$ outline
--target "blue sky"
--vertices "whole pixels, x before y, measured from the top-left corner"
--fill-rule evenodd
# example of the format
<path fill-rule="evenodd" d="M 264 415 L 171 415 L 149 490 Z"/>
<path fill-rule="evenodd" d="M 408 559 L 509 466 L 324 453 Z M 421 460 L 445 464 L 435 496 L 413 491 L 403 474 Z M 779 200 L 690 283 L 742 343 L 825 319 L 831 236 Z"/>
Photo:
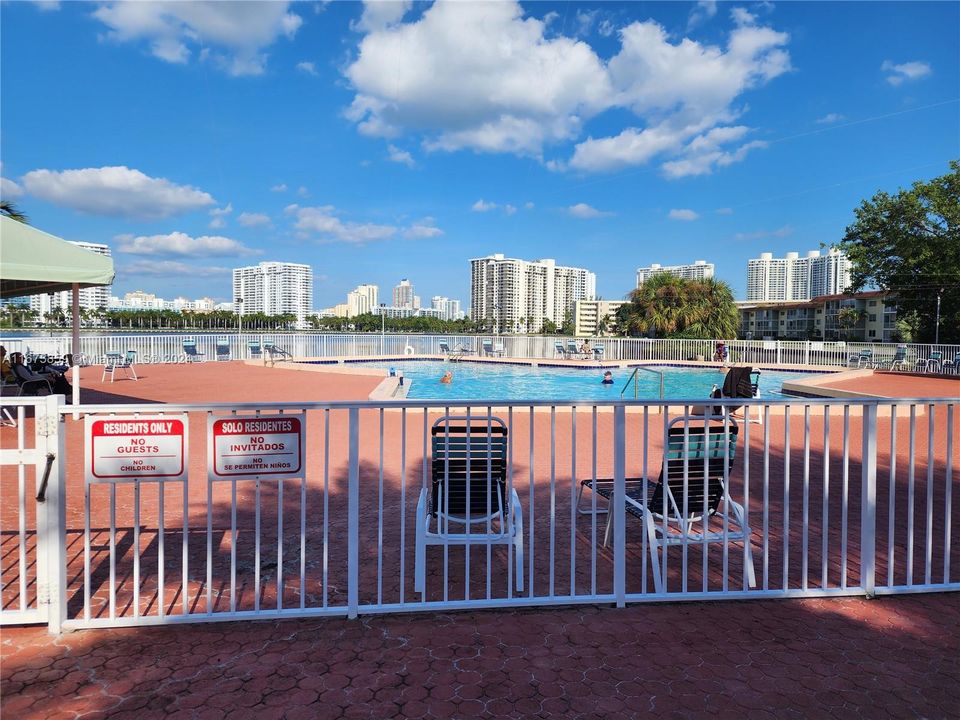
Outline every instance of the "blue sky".
<path fill-rule="evenodd" d="M 3 2 L 0 128 L 3 197 L 15 201 L 37 227 L 69 239 L 109 243 L 116 257 L 118 295 L 138 288 L 172 296 L 231 298 L 229 268 L 265 260 L 304 262 L 315 268 L 315 308 L 340 302 L 355 285 L 372 281 L 385 292 L 408 276 L 424 300 L 437 293 L 469 301 L 469 258 L 497 252 L 527 259 L 545 257 L 594 270 L 602 297 L 619 298 L 633 287 L 636 266 L 708 260 L 742 298 L 748 259 L 764 252 L 806 251 L 839 240 L 860 199 L 944 172 L 960 153 L 960 3 L 612 3 L 149 3 Z"/>

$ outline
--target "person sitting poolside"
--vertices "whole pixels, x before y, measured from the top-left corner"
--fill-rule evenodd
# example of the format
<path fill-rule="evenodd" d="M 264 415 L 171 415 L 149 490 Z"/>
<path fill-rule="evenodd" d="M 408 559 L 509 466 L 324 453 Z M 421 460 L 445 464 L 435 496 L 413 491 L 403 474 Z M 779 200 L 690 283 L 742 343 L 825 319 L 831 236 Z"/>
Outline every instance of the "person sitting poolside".
<path fill-rule="evenodd" d="M 591 356 L 593 352 L 590 345 L 590 341 L 588 340 L 584 340 L 579 349 L 580 353 L 586 356 Z"/>
<path fill-rule="evenodd" d="M 713 359 L 716 362 L 726 362 L 728 356 L 728 352 L 726 347 L 724 341 L 720 341 L 716 343 L 715 351 Z"/>
<path fill-rule="evenodd" d="M 452 383 L 453 378 L 453 374 L 451 371 L 447 371 L 440 379 L 440 383 L 448 384 Z"/>
<path fill-rule="evenodd" d="M 604 373 L 603 378 L 601 381 L 602 384 L 614 384 L 614 379 L 611 371 L 608 370 Z"/>
<path fill-rule="evenodd" d="M 13 382 L 15 379 L 11 367 L 10 359 L 7 356 L 6 350 L 4 346 L 0 345 L 0 374 L 3 380 Z"/>

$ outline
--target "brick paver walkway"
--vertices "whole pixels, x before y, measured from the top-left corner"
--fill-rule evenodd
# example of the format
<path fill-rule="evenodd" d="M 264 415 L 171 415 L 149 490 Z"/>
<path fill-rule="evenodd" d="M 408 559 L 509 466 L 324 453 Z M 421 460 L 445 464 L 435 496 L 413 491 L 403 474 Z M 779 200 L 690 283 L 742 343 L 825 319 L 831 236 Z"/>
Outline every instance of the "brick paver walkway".
<path fill-rule="evenodd" d="M 559 718 L 674 717 L 960 717 L 960 597 L 955 593 L 888 598 L 695 603 L 635 606 L 621 610 L 588 606 L 565 609 L 373 616 L 356 621 L 337 619 L 244 623 L 211 623 L 186 626 L 85 631 L 52 638 L 41 628 L 3 629 L 0 710 L 4 718 L 152 717 L 368 717 L 555 717 Z M 198 367 L 144 367 L 141 382 L 99 383 L 98 368 L 84 370 L 85 402 L 219 401 L 354 399 L 368 394 L 376 379 L 209 363 Z M 69 524 L 73 532 L 81 527 L 79 428 L 71 426 L 68 447 Z M 538 463 L 546 463 L 549 415 L 536 418 Z M 342 456 L 345 444 L 343 426 L 335 426 L 333 446 Z M 917 434 L 918 458 L 926 458 L 924 419 Z M 783 420 L 770 419 L 775 446 L 783 435 Z M 943 417 L 935 441 L 935 455 L 943 456 Z M 397 438 L 397 417 L 387 417 L 388 438 Z M 105 508 L 97 506 L 93 523 L 102 528 Z M 376 461 L 376 447 L 363 446 L 364 456 Z M 376 473 L 365 467 L 361 475 L 373 483 Z M 638 467 L 638 453 L 627 458 L 633 471 Z M 565 437 L 567 418 L 559 419 L 560 437 Z M 941 488 L 942 459 L 934 472 Z M 850 430 L 858 434 L 859 418 L 853 417 Z M 889 429 L 879 445 L 887 448 Z M 519 418 L 517 433 L 526 441 Z"/>
<path fill-rule="evenodd" d="M 634 606 L 626 609 L 587 607 L 567 609 L 368 617 L 357 620 L 288 621 L 84 631 L 52 639 L 40 628 L 4 629 L 1 710 L 4 718 L 258 718 L 584 718 L 683 717 L 816 718 L 957 718 L 960 701 L 960 607 L 956 593 L 865 600 L 846 599 Z"/>

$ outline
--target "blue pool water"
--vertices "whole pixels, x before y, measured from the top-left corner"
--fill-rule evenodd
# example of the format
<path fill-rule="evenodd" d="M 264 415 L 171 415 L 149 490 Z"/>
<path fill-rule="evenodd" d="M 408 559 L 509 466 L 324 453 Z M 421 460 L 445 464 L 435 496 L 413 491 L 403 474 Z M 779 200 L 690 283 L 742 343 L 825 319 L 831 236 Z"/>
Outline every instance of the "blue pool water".
<path fill-rule="evenodd" d="M 462 362 L 454 363 L 434 361 L 349 363 L 353 366 L 386 369 L 394 368 L 404 374 L 404 383 L 410 385 L 407 398 L 431 400 L 612 400 L 619 399 L 621 391 L 633 372 L 633 368 L 610 368 L 614 378 L 613 385 L 601 384 L 604 369 L 540 367 Z M 645 366 L 664 371 L 664 398 L 669 399 L 695 399 L 706 398 L 714 384 L 722 385 L 724 374 L 715 369 L 660 366 Z M 804 377 L 803 373 L 776 371 L 762 371 L 760 378 L 761 397 L 778 397 L 784 380 L 794 380 Z M 639 371 L 639 399 L 658 399 L 660 378 L 657 373 Z M 448 370 L 453 372 L 453 383 L 441 384 L 438 379 Z M 632 382 L 624 398 L 632 399 L 634 395 Z"/>

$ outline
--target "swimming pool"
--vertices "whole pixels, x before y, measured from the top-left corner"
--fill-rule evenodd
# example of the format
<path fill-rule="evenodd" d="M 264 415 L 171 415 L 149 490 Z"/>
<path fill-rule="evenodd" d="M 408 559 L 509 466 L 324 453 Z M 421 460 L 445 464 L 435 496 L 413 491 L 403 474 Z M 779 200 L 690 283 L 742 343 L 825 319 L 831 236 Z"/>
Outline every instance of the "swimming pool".
<path fill-rule="evenodd" d="M 605 369 L 587 368 L 534 367 L 518 365 L 473 363 L 468 362 L 446 363 L 438 361 L 387 361 L 354 363 L 349 366 L 388 369 L 393 368 L 403 373 L 405 384 L 409 386 L 407 398 L 430 400 L 528 400 L 588 401 L 620 399 L 621 391 L 633 372 L 633 368 L 610 368 L 615 383 L 607 385 L 600 383 Z M 656 365 L 646 366 L 664 372 L 664 399 L 695 399 L 706 398 L 714 384 L 722 385 L 724 374 L 715 368 L 696 368 Z M 759 387 L 762 397 L 779 397 L 784 380 L 796 380 L 809 373 L 766 371 L 761 372 Z M 640 371 L 638 375 L 639 399 L 659 399 L 659 374 Z M 439 379 L 449 369 L 454 377 L 450 384 L 439 383 Z M 633 381 L 624 398 L 633 399 Z"/>

